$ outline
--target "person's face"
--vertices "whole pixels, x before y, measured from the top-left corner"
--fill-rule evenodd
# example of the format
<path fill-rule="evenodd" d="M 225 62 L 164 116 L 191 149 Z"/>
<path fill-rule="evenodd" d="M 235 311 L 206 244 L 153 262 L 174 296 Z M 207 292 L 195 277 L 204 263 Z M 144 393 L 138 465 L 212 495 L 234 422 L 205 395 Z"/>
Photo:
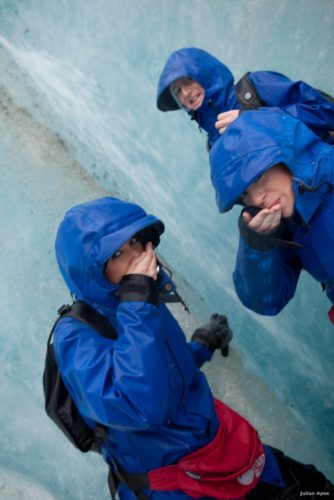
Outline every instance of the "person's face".
<path fill-rule="evenodd" d="M 108 281 L 113 284 L 117 284 L 120 282 L 124 275 L 126 275 L 130 267 L 134 260 L 142 254 L 144 250 L 142 243 L 138 240 L 136 235 L 129 240 L 118 250 L 114 253 L 108 261 L 105 267 L 104 274 Z"/>
<path fill-rule="evenodd" d="M 291 175 L 285 166 L 279 164 L 272 167 L 266 171 L 252 183 L 242 196 L 243 203 L 247 206 L 255 206 L 261 208 L 269 208 L 269 209 L 275 205 L 280 204 L 283 217 L 289 217 L 293 214 L 294 208 L 294 198 Z"/>
<path fill-rule="evenodd" d="M 203 87 L 197 82 L 186 77 L 184 77 L 177 80 L 173 83 L 173 90 L 177 98 L 181 103 L 184 106 L 188 109 L 193 110 L 197 110 L 202 104 L 205 96 L 205 92 Z"/>

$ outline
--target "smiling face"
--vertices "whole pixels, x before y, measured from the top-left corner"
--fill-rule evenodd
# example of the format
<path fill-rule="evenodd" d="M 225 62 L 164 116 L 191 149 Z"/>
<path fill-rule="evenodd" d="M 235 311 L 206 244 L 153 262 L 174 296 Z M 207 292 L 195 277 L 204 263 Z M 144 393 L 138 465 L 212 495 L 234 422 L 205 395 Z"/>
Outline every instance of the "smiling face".
<path fill-rule="evenodd" d="M 123 276 L 127 274 L 133 261 L 143 253 L 144 249 L 143 245 L 135 235 L 129 240 L 118 250 L 113 254 L 107 262 L 104 270 L 104 274 L 108 281 L 113 284 L 117 284 L 122 280 Z"/>
<path fill-rule="evenodd" d="M 283 217 L 289 217 L 293 214 L 294 208 L 294 195 L 292 185 L 292 178 L 288 169 L 282 164 L 277 164 L 266 171 L 252 183 L 242 196 L 242 201 L 245 206 L 255 206 L 261 208 L 270 208 L 278 204 L 281 206 L 282 214 Z"/>
<path fill-rule="evenodd" d="M 204 88 L 197 82 L 187 77 L 183 77 L 173 82 L 172 87 L 173 92 L 179 102 L 189 110 L 197 110 L 202 104 L 204 100 L 205 94 Z"/>

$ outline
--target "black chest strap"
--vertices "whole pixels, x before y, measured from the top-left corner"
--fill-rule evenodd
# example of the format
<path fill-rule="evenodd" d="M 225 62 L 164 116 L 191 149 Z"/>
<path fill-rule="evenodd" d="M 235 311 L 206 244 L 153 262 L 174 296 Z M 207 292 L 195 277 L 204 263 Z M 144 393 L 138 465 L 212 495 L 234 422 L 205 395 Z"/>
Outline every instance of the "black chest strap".
<path fill-rule="evenodd" d="M 117 470 L 109 469 L 108 480 L 108 484 L 111 496 L 113 500 L 116 500 L 117 488 L 118 484 L 122 484 L 128 487 L 135 495 L 138 500 L 148 500 L 147 496 L 143 491 L 150 488 L 148 473 L 131 474 L 121 467 L 119 465 Z"/>
<path fill-rule="evenodd" d="M 255 87 L 250 80 L 249 76 L 250 72 L 248 72 L 236 83 L 235 88 L 235 93 L 238 100 L 241 106 L 241 110 L 255 110 L 262 106 L 266 106 L 266 103 L 263 102 L 258 95 Z"/>
<path fill-rule="evenodd" d="M 82 301 L 77 301 L 70 305 L 64 305 L 57 311 L 60 316 L 59 320 L 64 317 L 69 316 L 78 320 L 86 324 L 98 332 L 102 337 L 109 338 L 116 340 L 117 338 L 117 333 L 109 321 L 108 318 L 100 313 L 95 309 L 88 304 Z"/>

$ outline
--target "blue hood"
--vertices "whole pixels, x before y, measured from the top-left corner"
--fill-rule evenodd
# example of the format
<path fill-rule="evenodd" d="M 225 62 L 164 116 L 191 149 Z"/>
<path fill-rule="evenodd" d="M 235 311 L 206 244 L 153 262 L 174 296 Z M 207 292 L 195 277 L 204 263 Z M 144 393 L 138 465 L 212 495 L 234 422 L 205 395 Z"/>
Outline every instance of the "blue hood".
<path fill-rule="evenodd" d="M 276 164 L 282 162 L 289 168 L 293 176 L 293 186 L 295 197 L 295 206 L 306 222 L 310 219 L 320 202 L 324 191 L 328 190 L 328 183 L 333 183 L 334 171 L 334 164 L 333 147 L 323 142 L 300 121 L 279 110 L 262 109 L 243 113 L 230 125 L 220 139 L 216 141 L 210 153 L 211 179 L 216 191 L 216 200 L 220 213 L 230 210 L 243 193 L 258 176 Z M 320 188 L 315 192 L 305 192 L 303 197 L 299 194 L 301 184 L 313 188 Z"/>
<path fill-rule="evenodd" d="M 219 94 L 219 102 L 225 102 L 233 90 L 234 79 L 232 74 L 226 66 L 213 56 L 201 49 L 195 48 L 183 48 L 172 53 L 168 59 L 160 77 L 158 85 L 157 100 L 157 106 L 160 111 L 169 111 L 181 109 L 170 92 L 170 84 L 181 77 L 188 77 L 198 82 L 204 87 L 205 93 L 205 99 L 200 109 L 208 103 L 208 100 L 212 99 Z"/>
<path fill-rule="evenodd" d="M 62 275 L 71 293 L 75 294 L 76 298 L 111 308 L 116 304 L 116 298 L 114 294 L 119 285 L 112 285 L 104 276 L 103 272 L 105 263 L 110 257 L 117 250 L 135 234 L 142 229 L 151 226 L 155 231 L 158 238 L 164 231 L 164 224 L 152 215 L 148 215 L 142 208 L 137 205 L 109 197 L 106 197 L 76 206 L 68 211 L 58 229 L 55 248 L 59 267 Z"/>

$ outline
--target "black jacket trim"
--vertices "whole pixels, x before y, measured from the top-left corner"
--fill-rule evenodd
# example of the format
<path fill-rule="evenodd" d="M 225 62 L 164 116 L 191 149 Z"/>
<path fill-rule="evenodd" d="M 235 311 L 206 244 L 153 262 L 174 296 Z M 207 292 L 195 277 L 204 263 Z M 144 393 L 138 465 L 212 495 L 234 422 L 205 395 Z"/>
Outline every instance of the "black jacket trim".
<path fill-rule="evenodd" d="M 117 294 L 119 298 L 120 302 L 142 302 L 149 303 L 158 307 L 159 305 L 159 295 L 156 287 L 153 278 L 145 275 L 139 274 L 130 274 L 124 276 L 121 281 Z"/>

